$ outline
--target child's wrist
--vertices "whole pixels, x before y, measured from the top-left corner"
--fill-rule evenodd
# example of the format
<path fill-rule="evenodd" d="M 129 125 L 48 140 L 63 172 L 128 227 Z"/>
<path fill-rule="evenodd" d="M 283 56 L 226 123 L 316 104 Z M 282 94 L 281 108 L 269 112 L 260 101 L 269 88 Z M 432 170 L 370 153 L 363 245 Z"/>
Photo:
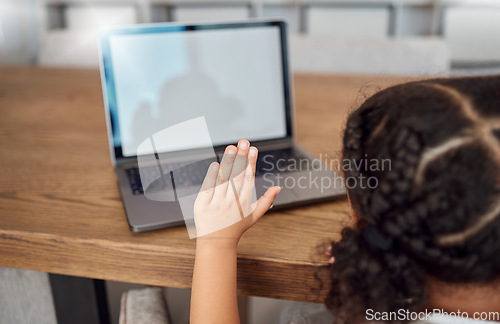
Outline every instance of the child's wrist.
<path fill-rule="evenodd" d="M 213 249 L 219 251 L 227 250 L 232 251 L 232 250 L 236 251 L 239 240 L 234 238 L 225 238 L 205 237 L 198 237 L 196 243 L 196 250 L 203 249 Z"/>

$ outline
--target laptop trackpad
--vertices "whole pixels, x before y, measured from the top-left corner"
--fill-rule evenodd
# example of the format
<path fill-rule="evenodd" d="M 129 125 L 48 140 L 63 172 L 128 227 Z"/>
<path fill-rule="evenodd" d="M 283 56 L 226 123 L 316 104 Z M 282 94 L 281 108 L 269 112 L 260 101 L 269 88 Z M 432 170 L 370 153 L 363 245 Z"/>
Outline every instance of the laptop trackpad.
<path fill-rule="evenodd" d="M 342 177 L 332 171 L 326 170 L 320 170 L 318 171 L 304 171 L 293 173 L 296 185 L 293 187 L 292 191 L 302 200 L 326 198 L 345 194 L 345 191 Z"/>
<path fill-rule="evenodd" d="M 276 198 L 273 205 L 279 205 L 288 204 L 297 201 L 298 196 L 295 194 L 291 188 L 288 188 L 279 182 L 278 179 L 272 179 L 269 175 L 266 177 L 260 177 L 256 178 L 256 188 L 257 200 L 271 187 L 275 185 L 281 185 L 282 189 Z"/>
<path fill-rule="evenodd" d="M 285 188 L 287 187 L 283 187 L 281 192 L 279 193 L 274 202 L 274 205 L 279 206 L 277 205 L 288 204 L 297 201 L 298 196 L 290 189 Z"/>

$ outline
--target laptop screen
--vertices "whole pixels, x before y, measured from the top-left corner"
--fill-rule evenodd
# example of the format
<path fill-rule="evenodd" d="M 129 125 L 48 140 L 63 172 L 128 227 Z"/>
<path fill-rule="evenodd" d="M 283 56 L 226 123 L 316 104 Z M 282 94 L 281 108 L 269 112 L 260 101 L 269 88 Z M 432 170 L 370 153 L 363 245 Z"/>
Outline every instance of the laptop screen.
<path fill-rule="evenodd" d="M 256 22 L 235 24 L 184 26 L 163 25 L 111 30 L 102 34 L 101 39 L 107 103 L 109 110 L 116 158 L 136 156 L 139 144 L 152 135 L 169 127 L 197 117 L 204 116 L 213 146 L 237 142 L 241 138 L 257 141 L 288 137 L 290 133 L 288 80 L 283 27 L 282 23 Z M 175 145 L 168 145 L 175 150 L 192 148 L 180 138 Z M 155 153 L 141 151 L 141 155 Z"/>

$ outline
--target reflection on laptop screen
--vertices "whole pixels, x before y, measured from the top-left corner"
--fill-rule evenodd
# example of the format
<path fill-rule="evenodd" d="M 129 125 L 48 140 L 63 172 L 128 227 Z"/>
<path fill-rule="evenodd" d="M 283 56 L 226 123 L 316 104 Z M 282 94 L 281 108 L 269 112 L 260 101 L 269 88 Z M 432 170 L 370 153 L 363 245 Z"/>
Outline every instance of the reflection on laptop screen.
<path fill-rule="evenodd" d="M 204 115 L 213 145 L 218 145 L 235 142 L 239 139 L 260 140 L 286 137 L 287 132 L 281 54 L 280 31 L 277 25 L 245 28 L 145 33 L 115 34 L 110 35 L 109 42 L 116 100 L 116 116 L 123 156 L 135 156 L 140 143 L 153 134 L 175 124 Z M 184 146 L 181 138 L 174 148 L 181 150 Z"/>

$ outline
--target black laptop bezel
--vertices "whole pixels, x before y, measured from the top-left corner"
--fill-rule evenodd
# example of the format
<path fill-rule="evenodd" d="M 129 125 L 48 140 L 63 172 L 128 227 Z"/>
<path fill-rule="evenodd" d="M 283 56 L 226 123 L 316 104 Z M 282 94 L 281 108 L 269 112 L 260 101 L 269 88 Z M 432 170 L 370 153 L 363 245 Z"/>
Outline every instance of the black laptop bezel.
<path fill-rule="evenodd" d="M 128 160 L 137 158 L 137 156 L 124 157 L 122 150 L 121 143 L 116 143 L 115 138 L 121 139 L 120 131 L 117 122 L 117 116 L 116 95 L 111 57 L 110 38 L 115 35 L 160 33 L 171 32 L 187 32 L 222 29 L 248 28 L 277 26 L 280 32 L 281 54 L 283 81 L 283 92 L 285 108 L 286 122 L 286 137 L 276 138 L 251 142 L 255 145 L 263 144 L 278 140 L 289 140 L 293 138 L 291 79 L 289 67 L 287 31 L 286 21 L 273 20 L 271 21 L 217 22 L 189 24 L 152 24 L 118 28 L 101 31 L 99 38 L 100 47 L 101 69 L 101 76 L 109 131 L 108 131 L 111 150 L 114 159 L 113 163 L 117 162 L 124 159 Z M 224 147 L 225 145 L 213 147 L 217 151 Z"/>

